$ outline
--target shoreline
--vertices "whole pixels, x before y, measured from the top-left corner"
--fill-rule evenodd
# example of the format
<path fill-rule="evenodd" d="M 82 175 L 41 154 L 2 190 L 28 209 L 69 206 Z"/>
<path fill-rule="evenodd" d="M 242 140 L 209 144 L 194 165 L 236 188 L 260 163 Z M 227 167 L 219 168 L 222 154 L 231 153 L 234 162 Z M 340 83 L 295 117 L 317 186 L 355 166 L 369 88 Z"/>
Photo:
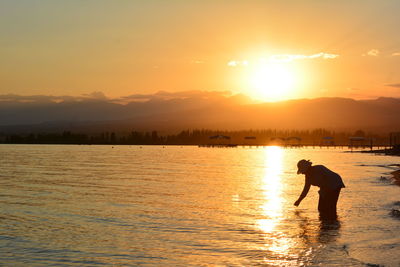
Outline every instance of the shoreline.
<path fill-rule="evenodd" d="M 364 153 L 368 153 L 381 154 L 393 156 L 400 156 L 400 146 L 398 145 L 396 145 L 391 148 L 383 149 L 374 150 L 364 151 L 360 151 L 358 152 Z"/>

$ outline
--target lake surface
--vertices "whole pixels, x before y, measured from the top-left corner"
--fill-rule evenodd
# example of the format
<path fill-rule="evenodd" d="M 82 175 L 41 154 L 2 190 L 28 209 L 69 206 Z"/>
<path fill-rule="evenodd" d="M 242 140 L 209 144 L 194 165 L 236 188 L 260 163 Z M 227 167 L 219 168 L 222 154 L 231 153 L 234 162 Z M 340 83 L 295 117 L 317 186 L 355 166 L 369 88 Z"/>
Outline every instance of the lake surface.
<path fill-rule="evenodd" d="M 49 265 L 72 266 L 99 266 L 106 265 L 129 266 L 368 266 L 379 265 L 400 267 L 400 219 L 390 215 L 391 209 L 400 208 L 400 188 L 387 179 L 392 168 L 387 165 L 399 162 L 399 157 L 357 153 L 346 153 L 337 149 L 285 149 L 278 147 L 248 148 L 207 148 L 171 146 L 88 146 L 0 145 L 0 266 L 38 266 Z M 292 206 L 303 188 L 304 176 L 296 174 L 296 162 L 303 158 L 325 165 L 342 176 L 346 186 L 342 191 L 338 205 L 339 220 L 335 222 L 320 222 L 317 211 L 318 189 L 314 186 L 298 208 Z"/>

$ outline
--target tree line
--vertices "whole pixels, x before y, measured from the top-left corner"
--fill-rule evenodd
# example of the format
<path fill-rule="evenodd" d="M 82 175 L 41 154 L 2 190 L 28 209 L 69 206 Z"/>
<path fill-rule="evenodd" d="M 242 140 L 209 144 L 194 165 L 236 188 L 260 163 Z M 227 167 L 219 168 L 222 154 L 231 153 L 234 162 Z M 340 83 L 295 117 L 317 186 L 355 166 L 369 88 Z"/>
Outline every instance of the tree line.
<path fill-rule="evenodd" d="M 19 134 L 0 134 L 0 143 L 13 144 L 89 144 L 154 145 L 198 145 L 221 144 L 254 145 L 269 145 L 273 144 L 296 145 L 348 145 L 351 137 L 360 137 L 358 140 L 360 145 L 369 145 L 372 141 L 374 145 L 389 145 L 389 137 L 367 132 L 360 130 L 353 132 L 336 131 L 319 128 L 311 130 L 279 130 L 275 129 L 253 130 L 230 131 L 226 130 L 212 130 L 204 129 L 184 130 L 175 134 L 161 134 L 157 131 L 132 131 L 128 133 L 119 133 L 107 131 L 95 134 L 79 133 L 74 133 L 70 131 L 65 131 L 58 133 L 41 133 Z"/>

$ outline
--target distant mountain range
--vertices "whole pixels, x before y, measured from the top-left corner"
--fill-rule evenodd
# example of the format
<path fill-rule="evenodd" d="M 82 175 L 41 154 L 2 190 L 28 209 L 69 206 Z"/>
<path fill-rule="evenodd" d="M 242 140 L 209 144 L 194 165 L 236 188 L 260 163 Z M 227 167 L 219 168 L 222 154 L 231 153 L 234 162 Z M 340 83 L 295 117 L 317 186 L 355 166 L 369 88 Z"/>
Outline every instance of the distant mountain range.
<path fill-rule="evenodd" d="M 163 92 L 152 95 L 142 96 L 136 95 L 123 104 L 118 100 L 112 100 L 104 98 L 65 99 L 60 102 L 46 97 L 26 99 L 15 97 L 0 97 L 0 133 L 57 132 L 65 130 L 84 132 L 100 132 L 109 131 L 124 132 L 134 130 L 157 130 L 163 133 L 169 133 L 187 129 L 202 129 L 200 128 L 231 130 L 256 129 L 308 129 L 321 128 L 350 131 L 360 129 L 380 133 L 392 131 L 400 131 L 400 99 L 394 98 L 380 98 L 373 100 L 358 100 L 343 98 L 330 98 L 302 99 L 271 103 L 255 103 L 243 95 L 227 96 L 223 94 L 211 93 L 191 92 L 187 94 L 171 94 Z"/>

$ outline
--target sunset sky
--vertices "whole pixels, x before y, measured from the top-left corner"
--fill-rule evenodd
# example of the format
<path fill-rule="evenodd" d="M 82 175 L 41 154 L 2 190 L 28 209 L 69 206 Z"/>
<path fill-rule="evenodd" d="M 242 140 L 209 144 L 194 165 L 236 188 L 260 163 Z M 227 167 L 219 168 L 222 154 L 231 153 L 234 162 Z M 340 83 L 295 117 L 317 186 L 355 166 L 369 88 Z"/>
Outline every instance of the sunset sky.
<path fill-rule="evenodd" d="M 0 0 L 0 94 L 37 95 L 82 95 L 100 91 L 108 97 L 128 96 L 134 94 L 150 94 L 159 91 L 179 92 L 193 90 L 216 91 L 228 91 L 246 94 L 258 100 L 273 101 L 296 98 L 312 98 L 324 96 L 363 99 L 385 96 L 400 97 L 400 1 L 395 0 L 301 1 L 253 1 L 218 0 L 206 1 L 175 0 L 117 1 L 89 0 L 85 1 L 31 0 Z"/>

